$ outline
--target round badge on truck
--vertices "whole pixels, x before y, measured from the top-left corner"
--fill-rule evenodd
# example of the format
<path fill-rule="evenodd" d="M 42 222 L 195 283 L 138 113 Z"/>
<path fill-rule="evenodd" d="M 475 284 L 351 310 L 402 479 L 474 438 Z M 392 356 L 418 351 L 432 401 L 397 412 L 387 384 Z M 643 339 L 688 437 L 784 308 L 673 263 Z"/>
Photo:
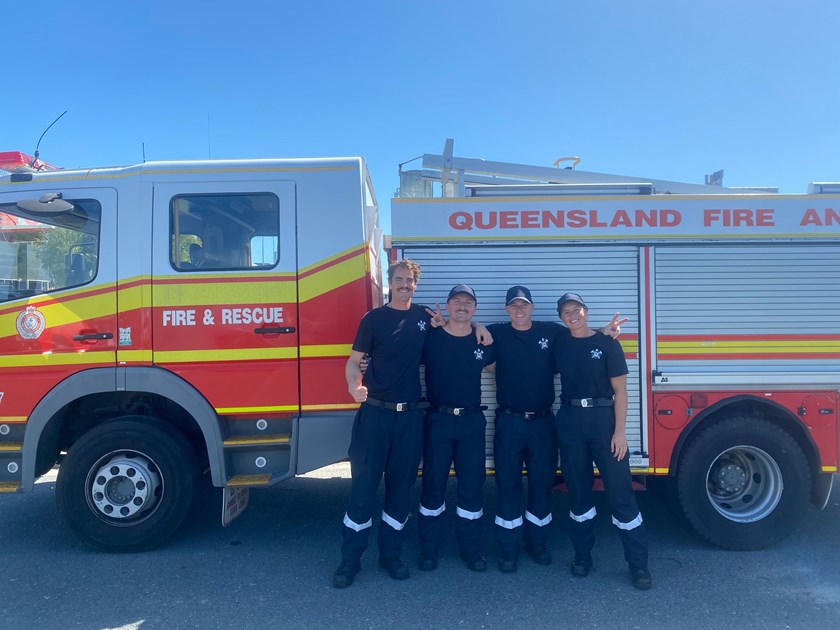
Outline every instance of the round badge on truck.
<path fill-rule="evenodd" d="M 25 339 L 35 339 L 39 338 L 45 328 L 45 317 L 35 306 L 29 306 L 17 316 L 16 324 L 17 330 L 20 336 Z"/>

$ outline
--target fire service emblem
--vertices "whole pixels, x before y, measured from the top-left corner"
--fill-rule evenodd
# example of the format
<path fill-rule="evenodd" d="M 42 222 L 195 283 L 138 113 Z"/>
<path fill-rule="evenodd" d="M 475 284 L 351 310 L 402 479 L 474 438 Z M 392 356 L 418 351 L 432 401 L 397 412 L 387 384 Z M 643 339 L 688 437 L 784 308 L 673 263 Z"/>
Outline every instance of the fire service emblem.
<path fill-rule="evenodd" d="M 25 339 L 35 339 L 39 338 L 45 328 L 45 319 L 43 314 L 35 307 L 29 306 L 17 316 L 16 324 L 17 330 L 20 336 Z"/>

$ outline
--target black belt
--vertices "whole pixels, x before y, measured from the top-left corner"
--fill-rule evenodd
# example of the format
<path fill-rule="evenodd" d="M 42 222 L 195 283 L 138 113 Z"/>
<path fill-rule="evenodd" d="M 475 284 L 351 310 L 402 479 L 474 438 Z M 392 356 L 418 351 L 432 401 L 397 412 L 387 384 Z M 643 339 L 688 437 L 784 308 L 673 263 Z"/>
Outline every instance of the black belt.
<path fill-rule="evenodd" d="M 517 417 L 521 417 L 527 419 L 538 419 L 554 415 L 552 409 L 548 409 L 537 411 L 528 411 L 522 412 L 500 407 L 498 412 Z"/>
<path fill-rule="evenodd" d="M 424 401 L 416 402 L 405 402 L 395 403 L 368 398 L 363 402 L 376 407 L 379 407 L 400 412 L 413 410 L 424 409 L 428 407 L 429 403 Z"/>
<path fill-rule="evenodd" d="M 607 407 L 614 406 L 614 398 L 583 398 L 581 399 L 562 399 L 562 405 L 567 406 L 574 406 L 586 408 L 595 407 Z"/>
<path fill-rule="evenodd" d="M 431 411 L 438 413 L 456 416 L 464 416 L 483 411 L 487 409 L 487 406 L 458 407 L 436 406 L 432 406 Z"/>

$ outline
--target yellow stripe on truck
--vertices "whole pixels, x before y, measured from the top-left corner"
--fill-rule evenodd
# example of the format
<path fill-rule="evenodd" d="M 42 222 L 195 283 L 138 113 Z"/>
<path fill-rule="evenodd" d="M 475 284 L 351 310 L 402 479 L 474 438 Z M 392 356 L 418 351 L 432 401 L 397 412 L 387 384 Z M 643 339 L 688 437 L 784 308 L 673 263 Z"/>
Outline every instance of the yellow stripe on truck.
<path fill-rule="evenodd" d="M 108 292 L 87 297 L 75 298 L 62 298 L 52 303 L 43 303 L 36 305 L 45 318 L 47 327 L 51 328 L 93 319 L 116 315 L 116 300 L 113 291 Z M 0 331 L 16 331 L 17 318 L 28 304 L 22 304 L 19 312 L 12 312 L 0 316 Z"/>
<path fill-rule="evenodd" d="M 121 288 L 118 293 L 118 299 L 121 311 L 126 311 L 137 310 L 151 305 L 151 285 L 148 277 L 143 277 L 143 283 L 125 288 Z"/>
<path fill-rule="evenodd" d="M 220 362 L 242 360 L 294 359 L 298 358 L 298 348 L 294 347 L 287 348 L 191 350 L 171 351 L 154 351 L 154 360 L 158 363 Z M 339 344 L 337 345 L 321 345 L 303 346 L 299 348 L 301 358 L 335 357 L 344 358 L 350 356 L 352 344 Z M 144 359 L 133 358 L 135 361 Z M 145 351 L 135 351 L 144 353 L 145 358 Z M 120 355 L 122 359 L 122 350 Z"/>
<path fill-rule="evenodd" d="M 226 362 L 235 361 L 260 360 L 296 359 L 298 355 L 298 347 L 288 348 L 269 348 L 235 349 L 188 350 L 170 351 L 154 351 L 154 359 L 156 363 L 171 363 Z"/>
<path fill-rule="evenodd" d="M 45 367 L 75 365 L 83 366 L 106 365 L 114 365 L 114 353 L 107 351 L 89 351 L 73 353 L 44 353 L 25 355 L 0 356 L 0 367 Z"/>
<path fill-rule="evenodd" d="M 302 302 L 318 297 L 358 279 L 362 278 L 365 274 L 363 256 L 359 255 L 326 268 L 308 276 L 301 278 L 299 282 L 300 300 Z"/>
<path fill-rule="evenodd" d="M 218 408 L 214 409 L 219 415 L 227 415 L 249 413 L 262 413 L 281 412 L 296 411 L 299 409 L 298 405 L 286 405 L 282 406 L 271 406 L 249 407 L 240 407 Z"/>
<path fill-rule="evenodd" d="M 301 358 L 330 357 L 337 357 L 344 358 L 350 356 L 352 349 L 352 344 L 339 344 L 337 345 L 316 345 L 300 346 L 300 354 Z"/>
<path fill-rule="evenodd" d="M 263 282 L 226 282 L 220 278 L 217 283 L 154 284 L 155 307 L 181 307 L 211 305 L 218 306 L 245 304 L 257 305 L 296 302 L 295 282 L 289 281 L 267 280 Z"/>
<path fill-rule="evenodd" d="M 120 362 L 143 363 L 151 363 L 153 358 L 153 354 L 152 350 L 121 350 L 120 348 L 117 352 L 117 361 Z"/>
<path fill-rule="evenodd" d="M 774 353 L 796 353 L 806 351 L 817 354 L 822 353 L 835 353 L 840 352 L 840 341 L 820 340 L 778 340 L 766 341 L 746 339 L 742 341 L 715 340 L 693 341 L 657 341 L 657 350 L 659 355 L 676 354 L 734 354 L 747 353 L 751 354 Z"/>

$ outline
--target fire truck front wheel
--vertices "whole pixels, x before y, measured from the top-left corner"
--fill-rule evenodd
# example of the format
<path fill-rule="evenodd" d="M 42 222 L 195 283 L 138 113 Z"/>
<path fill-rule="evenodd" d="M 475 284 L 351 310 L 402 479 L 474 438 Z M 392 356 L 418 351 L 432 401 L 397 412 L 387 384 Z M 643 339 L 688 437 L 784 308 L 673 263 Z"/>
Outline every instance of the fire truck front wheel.
<path fill-rule="evenodd" d="M 132 416 L 109 421 L 94 428 L 77 441 L 68 452 L 59 469 L 56 490 L 58 505 L 64 518 L 83 541 L 98 549 L 111 552 L 136 552 L 150 549 L 160 544 L 176 531 L 188 513 L 197 485 L 199 469 L 194 449 L 180 432 L 163 421 L 139 416 Z"/>
<path fill-rule="evenodd" d="M 793 437 L 778 426 L 762 419 L 751 417 L 730 417 L 703 430 L 688 446 L 678 465 L 677 484 L 680 505 L 690 524 L 703 538 L 720 547 L 736 550 L 762 549 L 774 544 L 788 535 L 805 512 L 810 491 L 810 471 L 805 455 Z"/>

